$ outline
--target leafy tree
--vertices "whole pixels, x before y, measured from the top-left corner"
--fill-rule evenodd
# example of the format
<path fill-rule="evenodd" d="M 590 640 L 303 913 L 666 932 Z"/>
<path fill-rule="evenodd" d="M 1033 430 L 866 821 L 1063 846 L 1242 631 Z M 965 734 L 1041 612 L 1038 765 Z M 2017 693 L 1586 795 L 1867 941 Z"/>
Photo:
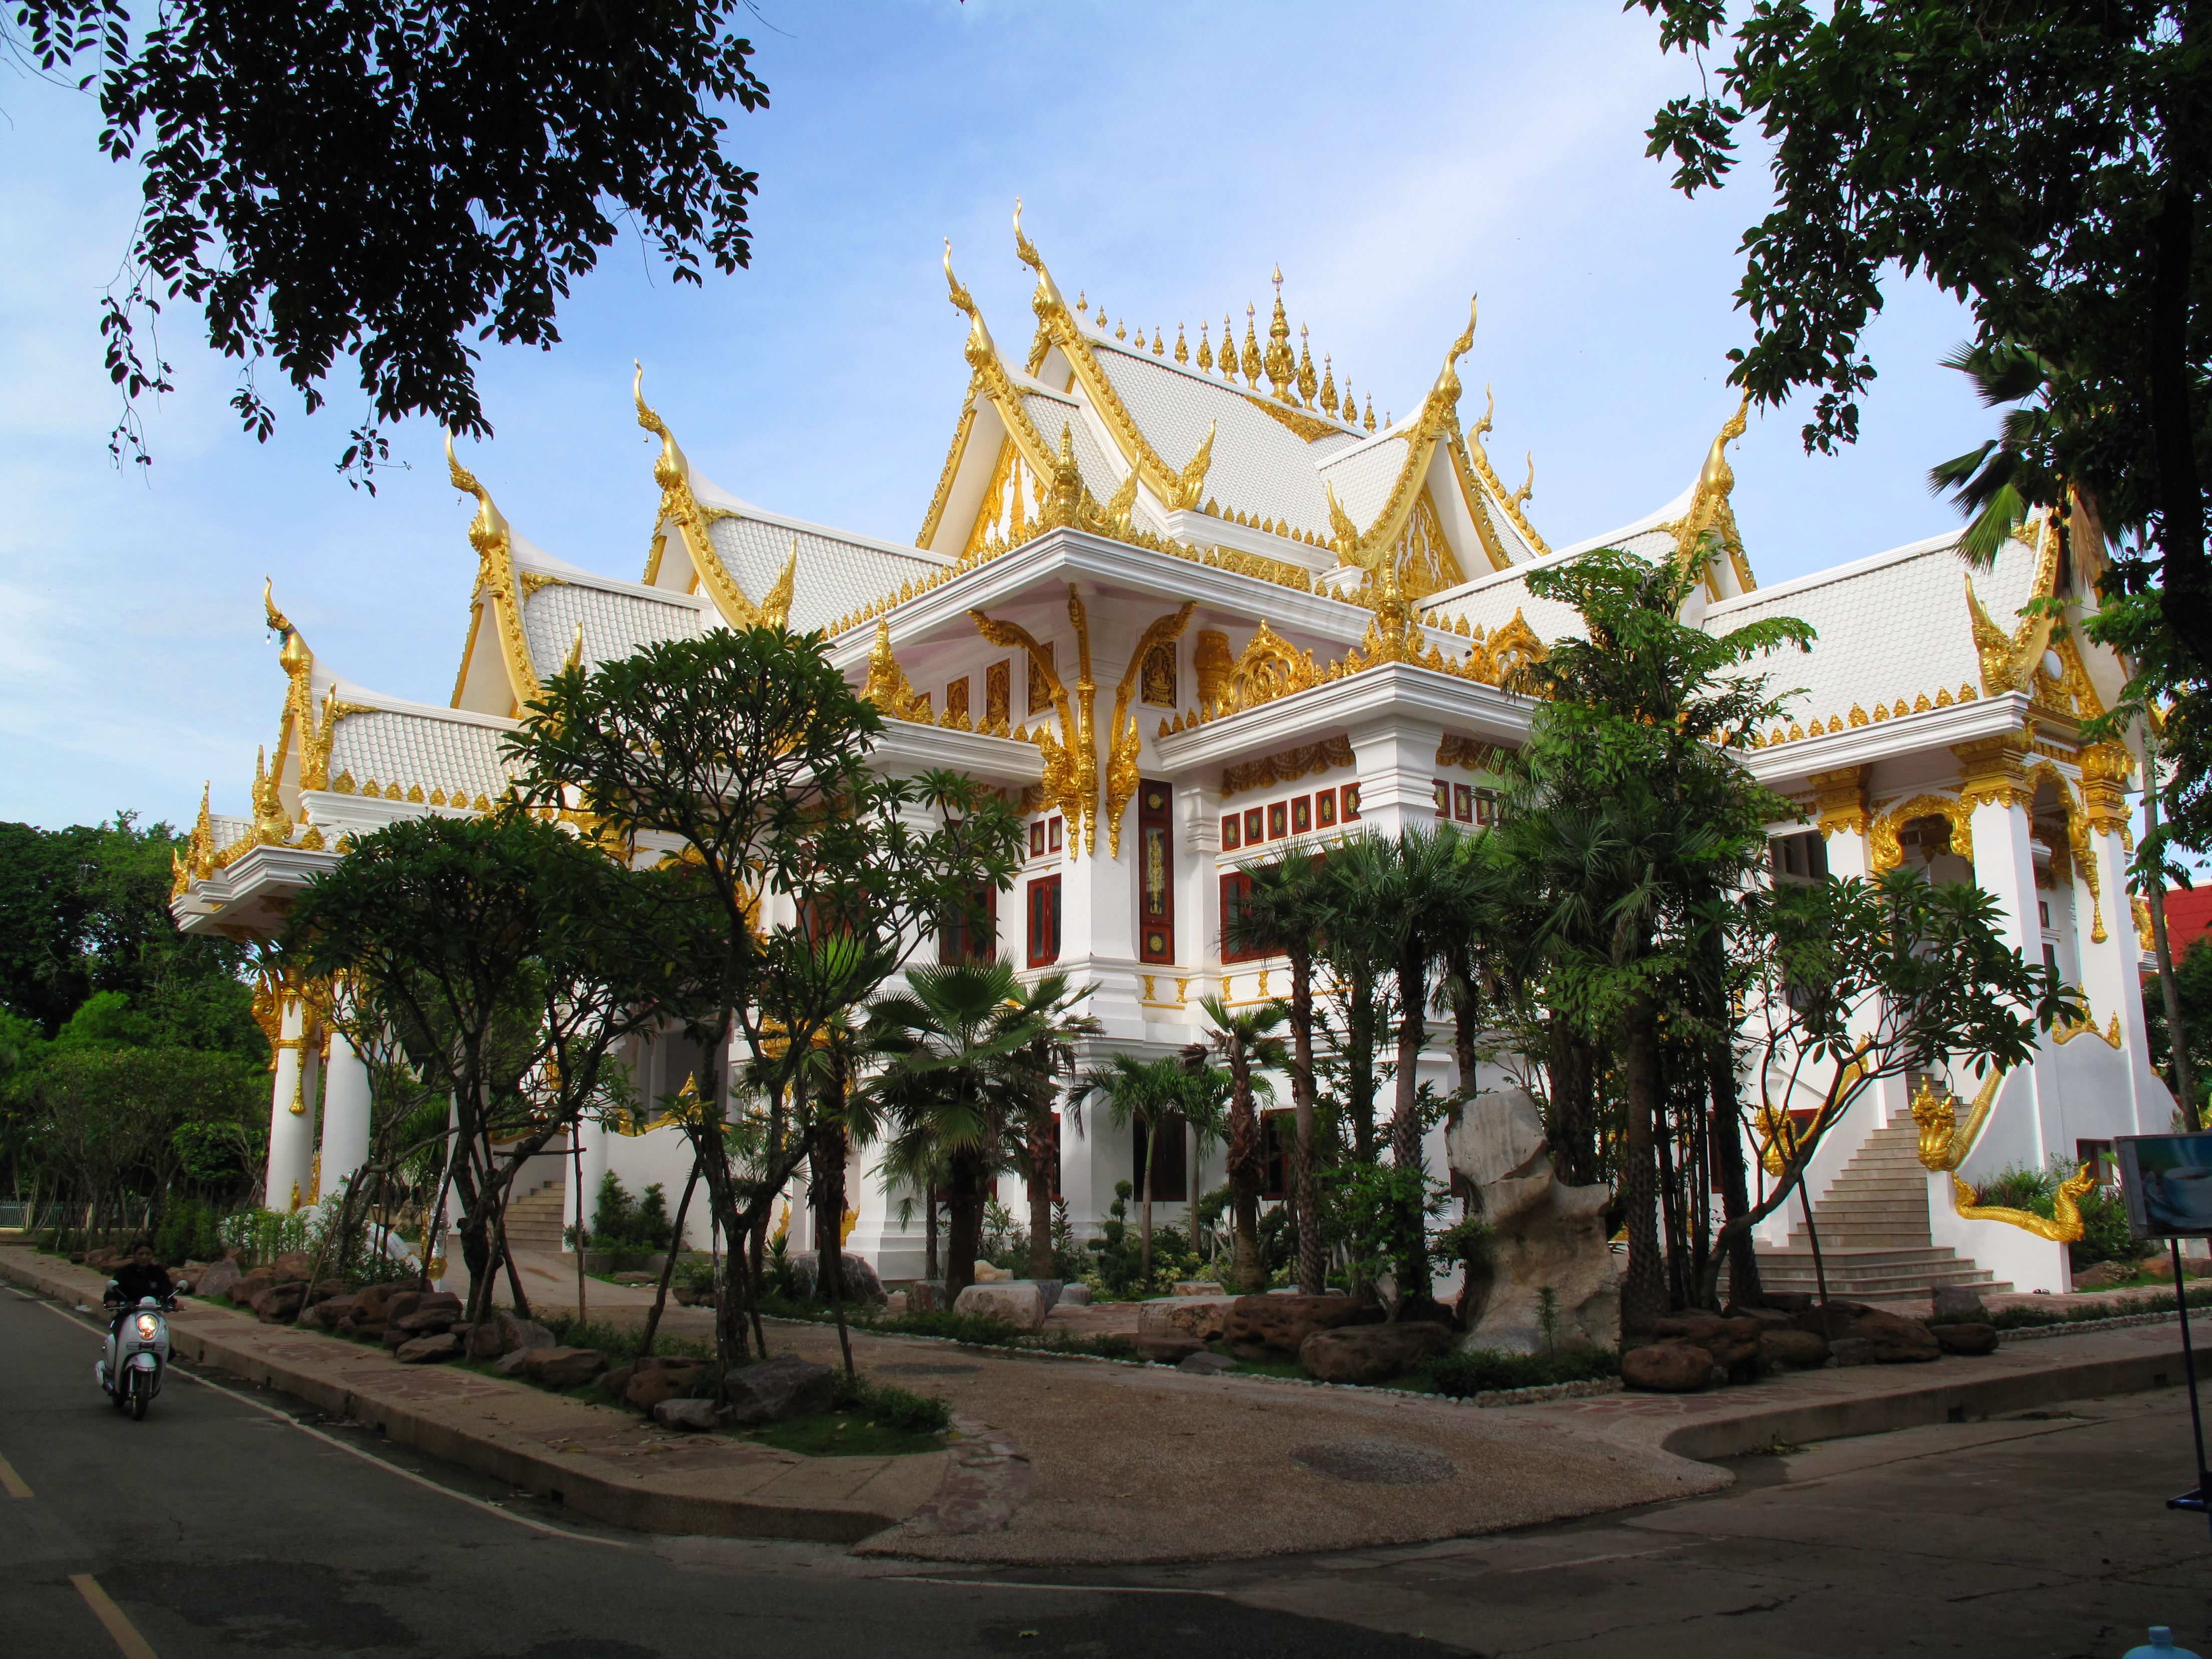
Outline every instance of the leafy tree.
<path fill-rule="evenodd" d="M 696 885 L 679 969 L 684 988 L 668 1010 L 702 1054 L 699 1110 L 684 1116 L 717 1221 L 732 1242 L 763 1233 L 775 1198 L 815 1150 L 817 1122 L 845 1124 L 845 1104 L 811 1089 L 805 1051 L 873 992 L 950 908 L 1011 880 L 1020 826 L 1010 805 L 966 779 L 942 772 L 912 779 L 878 777 L 866 762 L 883 720 L 827 659 L 822 637 L 759 628 L 658 644 L 588 671 L 573 667 L 550 680 L 527 726 L 507 741 L 524 797 L 585 814 L 599 834 L 626 846 L 651 836 Z M 739 1081 L 761 1095 L 748 1164 L 733 1156 L 729 1105 Z M 750 1351 L 738 1297 L 722 1297 L 716 1336 L 725 1374 Z M 830 952 L 815 947 L 842 934 L 851 943 Z"/>
<path fill-rule="evenodd" d="M 1973 307 L 1979 351 L 2032 353 L 2050 407 L 2033 465 L 2008 479 L 2031 505 L 2051 505 L 2063 479 L 2087 524 L 2152 526 L 2148 544 L 2114 563 L 2112 592 L 2156 597 L 2155 627 L 2170 634 L 2191 678 L 2212 670 L 2212 559 L 2207 559 L 2203 483 L 2212 428 L 2211 264 L 2203 248 L 2206 196 L 2212 188 L 2212 72 L 2201 7 L 2187 0 L 2084 6 L 2061 0 L 1928 0 L 1919 4 L 1766 0 L 1731 17 L 1723 0 L 1631 0 L 1661 18 L 1662 48 L 1722 53 L 1717 88 L 1671 100 L 1650 129 L 1650 153 L 1676 160 L 1675 185 L 1688 195 L 1717 185 L 1737 163 L 1737 130 L 1754 121 L 1771 149 L 1775 206 L 1743 239 L 1747 270 L 1736 293 L 1756 331 L 1733 377 L 1764 403 L 1778 403 L 1802 386 L 1820 389 L 1805 440 L 1825 449 L 1856 436 L 1858 399 L 1875 372 L 1860 342 L 1889 268 L 1926 276 Z"/>
<path fill-rule="evenodd" d="M 635 872 L 560 827 L 509 807 L 485 817 L 405 819 L 360 839 L 334 868 L 313 878 L 297 901 L 285 938 L 305 974 L 349 975 L 351 994 L 393 1030 L 416 1069 L 439 1083 L 454 1113 L 443 1179 L 461 1207 L 459 1237 L 471 1278 L 470 1316 L 485 1312 L 505 1254 L 502 1218 L 508 1187 L 525 1161 L 601 1103 L 614 1044 L 657 1015 L 674 979 L 665 965 L 680 951 L 694 891 L 679 872 Z"/>
<path fill-rule="evenodd" d="M 750 41 L 728 31 L 733 0 L 653 0 L 625 6 L 529 4 L 524 0 L 343 0 L 313 5 L 173 0 L 151 18 L 133 16 L 129 0 L 17 0 L 11 44 L 46 71 L 88 66 L 79 87 L 99 83 L 103 152 L 143 167 L 144 201 L 126 268 L 102 306 L 108 371 L 127 400 L 111 447 L 147 459 L 134 410 L 140 396 L 171 389 L 168 365 L 142 352 L 142 334 L 167 300 L 198 308 L 212 349 L 244 364 L 232 404 L 246 428 L 265 441 L 276 421 L 256 374 L 271 359 L 313 411 L 339 359 L 352 361 L 368 414 L 339 464 L 367 481 L 386 456 L 380 426 L 420 412 L 453 430 L 488 435 L 468 335 L 549 348 L 558 342 L 556 307 L 629 222 L 682 282 L 700 283 L 702 261 L 729 272 L 749 261 L 745 207 L 757 179 L 724 153 L 725 109 L 766 106 Z"/>
<path fill-rule="evenodd" d="M 1191 1069 L 1176 1055 L 1164 1056 L 1149 1061 L 1121 1053 L 1086 1073 L 1072 1091 L 1071 1108 L 1091 1097 L 1104 1097 L 1111 1126 L 1119 1132 L 1135 1127 L 1146 1136 L 1146 1158 L 1139 1202 L 1139 1278 L 1149 1284 L 1153 1272 L 1153 1222 L 1154 1181 L 1164 1133 L 1181 1133 L 1186 1125 L 1210 1129 L 1218 1115 L 1215 1102 L 1227 1092 L 1228 1078 L 1211 1068 Z"/>

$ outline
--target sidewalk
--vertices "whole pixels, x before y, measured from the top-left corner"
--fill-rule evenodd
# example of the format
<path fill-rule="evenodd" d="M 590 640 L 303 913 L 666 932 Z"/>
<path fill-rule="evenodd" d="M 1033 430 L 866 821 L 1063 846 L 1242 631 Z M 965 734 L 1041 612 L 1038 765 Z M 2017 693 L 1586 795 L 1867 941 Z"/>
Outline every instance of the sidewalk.
<path fill-rule="evenodd" d="M 1989 1358 L 1795 1373 L 1744 1388 L 1687 1396 L 1616 1395 L 1493 1410 L 1424 1396 L 965 1348 L 945 1341 L 854 1333 L 855 1360 L 882 1380 L 946 1398 L 968 1433 L 949 1453 L 892 1460 L 805 1460 L 744 1443 L 666 1434 L 634 1417 L 469 1372 L 404 1366 L 359 1346 L 196 1304 L 175 1321 L 179 1349 L 373 1424 L 407 1443 L 640 1530 L 860 1540 L 858 1553 L 951 1562 L 1055 1565 L 1236 1559 L 1419 1543 L 1588 1516 L 1721 1489 L 1734 1475 L 1696 1459 L 2018 1411 L 2052 1402 L 2179 1383 L 2179 1328 L 2171 1323 L 2006 1346 Z M 99 1275 L 0 1247 L 0 1275 L 87 1299 L 98 1294 Z M 770 1322 L 773 1349 L 835 1364 L 837 1335 L 829 1325 Z M 710 1313 L 672 1308 L 663 1327 L 672 1334 L 706 1335 Z M 639 1317 L 626 1301 L 604 1308 L 592 1285 L 592 1316 Z"/>

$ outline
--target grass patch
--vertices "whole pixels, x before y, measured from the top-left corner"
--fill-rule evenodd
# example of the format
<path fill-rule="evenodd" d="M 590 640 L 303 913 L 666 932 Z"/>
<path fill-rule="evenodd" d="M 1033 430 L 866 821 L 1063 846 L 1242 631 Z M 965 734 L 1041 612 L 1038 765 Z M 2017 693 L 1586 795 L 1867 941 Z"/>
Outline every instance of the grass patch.
<path fill-rule="evenodd" d="M 1437 1392 L 1455 1398 L 1468 1398 L 1480 1393 L 1614 1377 L 1620 1374 L 1620 1355 L 1611 1348 L 1576 1349 L 1544 1356 L 1519 1355 L 1491 1350 L 1463 1350 L 1430 1360 L 1419 1370 Z"/>
<path fill-rule="evenodd" d="M 896 1456 L 942 1449 L 945 1442 L 941 1432 L 906 1431 L 849 1413 L 839 1412 L 791 1420 L 757 1430 L 738 1431 L 733 1437 L 811 1457 Z"/>
<path fill-rule="evenodd" d="M 542 1313 L 538 1321 L 551 1332 L 558 1346 L 597 1349 L 606 1355 L 611 1369 L 639 1358 L 643 1334 L 642 1328 L 631 1328 L 579 1319 L 565 1313 Z M 714 1346 L 710 1341 L 657 1334 L 654 1345 L 655 1355 L 708 1360 L 714 1357 Z"/>

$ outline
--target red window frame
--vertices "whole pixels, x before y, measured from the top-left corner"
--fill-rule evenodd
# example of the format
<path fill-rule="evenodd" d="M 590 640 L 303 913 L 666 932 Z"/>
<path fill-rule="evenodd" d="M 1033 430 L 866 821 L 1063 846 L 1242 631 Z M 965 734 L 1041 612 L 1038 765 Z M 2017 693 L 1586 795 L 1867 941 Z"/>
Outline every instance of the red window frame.
<path fill-rule="evenodd" d="M 1438 819 L 1449 819 L 1450 813 L 1450 784 L 1445 779 L 1432 779 L 1434 816 Z"/>
<path fill-rule="evenodd" d="M 972 921 L 969 914 L 956 908 L 941 918 L 938 933 L 939 965 L 949 965 L 965 961 L 989 961 L 998 955 L 996 888 L 986 886 L 976 889 L 971 896 L 982 911 L 981 921 Z"/>
<path fill-rule="evenodd" d="M 1243 840 L 1247 846 L 1261 844 L 1265 839 L 1264 808 L 1252 807 L 1244 811 Z"/>
<path fill-rule="evenodd" d="M 1312 796 L 1306 795 L 1295 798 L 1290 802 L 1290 827 L 1292 834 L 1308 833 L 1312 828 Z"/>
<path fill-rule="evenodd" d="M 1361 786 L 1356 782 L 1340 787 L 1340 817 L 1345 823 L 1360 821 L 1360 798 Z"/>
<path fill-rule="evenodd" d="M 1231 812 L 1224 816 L 1221 821 L 1222 831 L 1222 847 L 1224 851 L 1239 850 L 1242 845 L 1242 813 Z"/>
<path fill-rule="evenodd" d="M 1315 799 L 1316 821 L 1318 827 L 1324 829 L 1334 827 L 1337 821 L 1337 792 L 1334 787 L 1318 792 Z"/>
<path fill-rule="evenodd" d="M 1175 919 L 1175 863 L 1172 842 L 1171 786 L 1160 781 L 1140 780 L 1138 794 L 1138 917 L 1141 961 L 1150 963 L 1171 964 L 1176 961 Z"/>
<path fill-rule="evenodd" d="M 1471 823 L 1474 820 L 1474 790 L 1470 784 L 1455 782 L 1453 791 L 1453 808 L 1455 821 Z"/>
<path fill-rule="evenodd" d="M 1061 876 L 1054 875 L 1030 880 L 1026 894 L 1028 926 L 1026 963 L 1030 967 L 1049 966 L 1058 961 L 1061 945 Z"/>
<path fill-rule="evenodd" d="M 1251 890 L 1252 878 L 1242 871 L 1231 871 L 1220 876 L 1220 913 L 1221 932 L 1218 943 L 1218 957 L 1222 963 L 1228 964 L 1259 959 L 1270 953 L 1260 949 L 1239 950 L 1230 945 L 1231 921 L 1241 908 L 1243 896 Z"/>
<path fill-rule="evenodd" d="M 1277 802 L 1269 805 L 1267 809 L 1267 836 L 1270 840 L 1282 837 L 1288 833 L 1287 802 Z"/>

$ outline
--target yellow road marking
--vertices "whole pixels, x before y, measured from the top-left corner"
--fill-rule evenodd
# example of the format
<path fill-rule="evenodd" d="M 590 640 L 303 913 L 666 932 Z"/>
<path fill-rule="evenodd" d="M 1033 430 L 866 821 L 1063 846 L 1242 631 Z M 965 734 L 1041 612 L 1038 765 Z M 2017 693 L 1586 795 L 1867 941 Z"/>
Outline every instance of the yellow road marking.
<path fill-rule="evenodd" d="M 96 1617 L 100 1620 L 126 1659 L 156 1659 L 154 1650 L 133 1626 L 119 1607 L 90 1574 L 72 1574 L 70 1579 Z"/>
<path fill-rule="evenodd" d="M 3 1456 L 0 1456 L 0 1491 L 4 1491 L 10 1498 L 27 1499 L 33 1498 L 33 1492 Z"/>

